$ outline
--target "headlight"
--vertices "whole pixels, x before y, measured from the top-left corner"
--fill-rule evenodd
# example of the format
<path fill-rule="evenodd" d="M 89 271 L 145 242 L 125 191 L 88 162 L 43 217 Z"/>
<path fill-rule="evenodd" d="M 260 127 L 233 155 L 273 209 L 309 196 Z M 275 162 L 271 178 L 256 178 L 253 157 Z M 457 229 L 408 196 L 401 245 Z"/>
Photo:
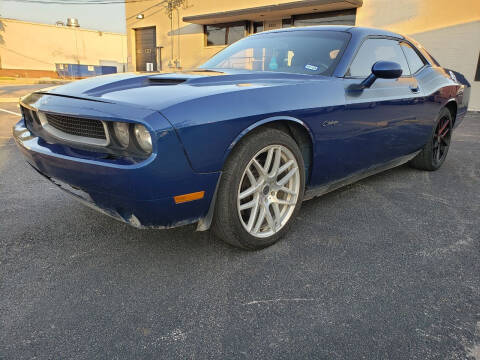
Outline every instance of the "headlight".
<path fill-rule="evenodd" d="M 151 153 L 152 151 L 152 141 L 151 136 L 149 132 L 144 126 L 140 124 L 136 124 L 134 130 L 136 139 L 141 149 L 147 153 Z"/>
<path fill-rule="evenodd" d="M 128 123 L 118 122 L 114 122 L 113 125 L 114 130 L 116 138 L 122 147 L 126 148 L 129 144 L 130 135 L 129 132 L 129 125 Z"/>

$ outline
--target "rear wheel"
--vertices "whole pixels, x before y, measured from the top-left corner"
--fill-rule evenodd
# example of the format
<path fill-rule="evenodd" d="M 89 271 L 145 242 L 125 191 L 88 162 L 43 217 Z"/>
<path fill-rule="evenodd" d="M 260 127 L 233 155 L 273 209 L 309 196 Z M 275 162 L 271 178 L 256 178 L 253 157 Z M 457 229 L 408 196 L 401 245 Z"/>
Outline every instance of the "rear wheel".
<path fill-rule="evenodd" d="M 305 182 L 305 173 L 303 159 L 298 146 L 292 138 L 283 131 L 276 129 L 267 128 L 259 131 L 247 137 L 234 149 L 222 173 L 222 178 L 218 191 L 213 227 L 214 232 L 224 241 L 234 246 L 246 249 L 260 249 L 276 243 L 285 233 L 291 225 L 300 208 L 303 197 Z"/>
<path fill-rule="evenodd" d="M 453 126 L 452 115 L 448 109 L 444 108 L 441 112 L 439 116 L 434 130 L 429 141 L 422 150 L 410 163 L 411 166 L 415 168 L 430 171 L 434 171 L 439 169 L 445 160 L 450 146 Z"/>

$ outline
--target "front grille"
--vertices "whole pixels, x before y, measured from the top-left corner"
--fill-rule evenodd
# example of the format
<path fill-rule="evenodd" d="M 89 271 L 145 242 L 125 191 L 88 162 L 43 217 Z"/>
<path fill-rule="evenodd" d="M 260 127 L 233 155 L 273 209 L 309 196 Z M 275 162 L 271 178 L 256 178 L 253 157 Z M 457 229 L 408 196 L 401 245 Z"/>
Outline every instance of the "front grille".
<path fill-rule="evenodd" d="M 49 125 L 63 132 L 68 134 L 77 136 L 93 138 L 98 139 L 106 139 L 105 129 L 101 121 L 97 120 L 82 118 L 73 117 L 61 115 L 47 113 L 46 116 Z"/>

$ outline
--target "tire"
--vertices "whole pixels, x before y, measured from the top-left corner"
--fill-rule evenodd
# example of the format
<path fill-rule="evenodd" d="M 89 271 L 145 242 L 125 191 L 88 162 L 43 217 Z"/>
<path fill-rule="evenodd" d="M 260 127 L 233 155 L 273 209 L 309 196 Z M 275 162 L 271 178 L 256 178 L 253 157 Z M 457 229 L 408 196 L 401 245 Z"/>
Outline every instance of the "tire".
<path fill-rule="evenodd" d="M 305 185 L 305 170 L 303 158 L 296 142 L 286 132 L 273 128 L 265 128 L 258 130 L 241 140 L 232 151 L 224 167 L 220 184 L 218 190 L 213 222 L 213 231 L 221 239 L 232 246 L 249 250 L 258 250 L 269 246 L 277 242 L 287 232 L 297 215 L 303 200 Z M 278 168 L 281 172 L 274 170 Z"/>
<path fill-rule="evenodd" d="M 429 139 L 427 143 L 419 154 L 408 164 L 414 168 L 429 171 L 436 171 L 441 167 L 445 160 L 450 146 L 453 127 L 453 122 L 452 115 L 447 108 L 443 108 L 438 117 Z"/>

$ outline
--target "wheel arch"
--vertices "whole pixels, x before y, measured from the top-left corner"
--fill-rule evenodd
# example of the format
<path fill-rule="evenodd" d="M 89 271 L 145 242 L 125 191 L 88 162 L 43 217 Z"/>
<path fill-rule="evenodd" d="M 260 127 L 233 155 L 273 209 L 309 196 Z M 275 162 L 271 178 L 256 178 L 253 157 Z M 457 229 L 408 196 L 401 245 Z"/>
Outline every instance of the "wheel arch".
<path fill-rule="evenodd" d="M 222 170 L 234 150 L 239 143 L 249 135 L 266 127 L 276 127 L 288 133 L 294 140 L 298 144 L 304 158 L 305 172 L 306 172 L 305 183 L 308 184 L 312 172 L 314 148 L 313 134 L 310 128 L 302 121 L 296 118 L 287 116 L 279 116 L 265 119 L 257 122 L 251 125 L 238 134 L 226 150 L 222 160 Z M 199 220 L 196 231 L 205 231 L 210 229 L 217 200 L 217 193 L 218 187 L 221 181 L 221 175 L 219 176 L 214 194 L 210 203 L 209 209 L 205 217 Z"/>
<path fill-rule="evenodd" d="M 447 102 L 444 106 L 444 108 L 447 108 L 450 112 L 452 116 L 453 123 L 452 126 L 455 126 L 456 118 L 457 117 L 458 105 L 456 101 L 457 100 L 452 99 L 448 101 Z"/>
<path fill-rule="evenodd" d="M 223 164 L 225 164 L 235 147 L 245 138 L 255 132 L 267 127 L 273 127 L 281 130 L 287 133 L 292 137 L 299 147 L 303 157 L 304 161 L 306 175 L 305 180 L 306 184 L 308 184 L 312 170 L 313 165 L 314 143 L 314 137 L 310 127 L 302 121 L 296 118 L 287 116 L 278 116 L 265 119 L 257 122 L 244 129 L 234 140 L 227 149 L 224 155 Z"/>

